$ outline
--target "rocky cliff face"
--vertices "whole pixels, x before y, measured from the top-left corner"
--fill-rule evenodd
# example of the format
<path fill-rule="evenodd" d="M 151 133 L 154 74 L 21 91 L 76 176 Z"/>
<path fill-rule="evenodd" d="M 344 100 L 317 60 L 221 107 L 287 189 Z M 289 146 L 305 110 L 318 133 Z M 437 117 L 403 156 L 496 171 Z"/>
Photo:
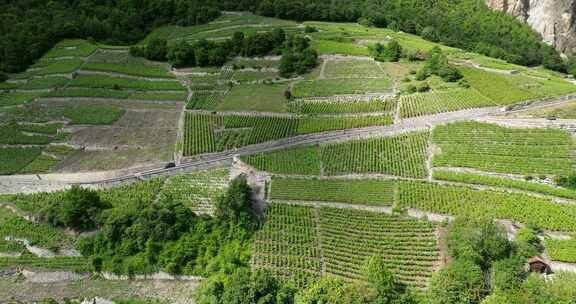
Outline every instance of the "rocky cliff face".
<path fill-rule="evenodd" d="M 576 0 L 485 0 L 489 6 L 495 9 L 500 10 L 517 17 L 531 25 L 534 29 L 542 35 L 545 41 L 549 43 L 555 47 L 560 51 L 567 54 L 576 54 Z"/>

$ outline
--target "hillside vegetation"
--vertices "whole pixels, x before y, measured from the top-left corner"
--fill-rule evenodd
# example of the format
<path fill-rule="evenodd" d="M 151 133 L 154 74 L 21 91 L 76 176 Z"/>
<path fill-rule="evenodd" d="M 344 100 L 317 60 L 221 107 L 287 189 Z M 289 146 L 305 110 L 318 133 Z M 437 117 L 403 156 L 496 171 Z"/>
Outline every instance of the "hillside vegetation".
<path fill-rule="evenodd" d="M 32 65 L 0 82 L 0 192 L 15 193 L 0 196 L 0 274 L 0 297 L 24 302 L 42 300 L 35 292 L 43 290 L 61 302 L 87 294 L 105 295 L 125 284 L 109 278 L 125 279 L 136 285 L 150 283 L 163 292 L 125 290 L 140 303 L 165 303 L 176 289 L 187 294 L 181 301 L 203 304 L 228 303 L 313 304 L 324 303 L 409 304 L 571 303 L 575 296 L 575 275 L 561 272 L 575 270 L 576 192 L 574 121 L 556 119 L 555 114 L 569 119 L 576 87 L 568 75 L 542 67 L 521 66 L 554 62 L 556 57 L 523 24 L 470 1 L 356 1 L 264 1 L 214 2 L 165 0 L 88 5 L 84 1 L 49 5 L 47 11 L 82 6 L 69 22 L 91 21 L 114 25 L 124 15 L 144 17 L 145 27 L 122 26 L 110 39 L 128 30 L 131 34 L 113 42 L 127 46 L 103 45 L 101 39 L 61 39 Z M 46 276 L 82 275 L 82 281 L 41 284 L 10 276 L 14 273 L 30 276 L 30 271 L 47 272 Z M 526 266 L 537 257 L 553 269 L 554 277 Z M 102 280 L 109 287 L 95 292 L 89 287 Z M 108 179 L 82 188 L 76 182 Z M 249 9 L 258 13 L 227 11 L 219 13 L 219 9 Z M 75 285 L 87 290 L 63 293 Z M 26 289 L 12 288 L 10 279 Z M 112 15 L 99 17 L 107 7 Z"/>

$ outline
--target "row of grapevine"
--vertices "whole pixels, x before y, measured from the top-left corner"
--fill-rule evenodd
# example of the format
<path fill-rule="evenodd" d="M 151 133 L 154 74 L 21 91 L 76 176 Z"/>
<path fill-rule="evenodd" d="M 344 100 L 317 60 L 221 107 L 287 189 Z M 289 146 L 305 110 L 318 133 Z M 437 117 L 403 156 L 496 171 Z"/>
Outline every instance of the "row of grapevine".
<path fill-rule="evenodd" d="M 98 190 L 101 200 L 108 202 L 114 206 L 119 206 L 134 202 L 153 202 L 165 182 L 165 178 L 155 178 L 150 180 L 137 182 L 103 190 Z M 42 192 L 27 194 L 17 194 L 10 199 L 19 209 L 25 212 L 34 214 L 41 210 L 45 206 L 62 201 L 66 191 L 56 191 L 52 192 Z"/>
<path fill-rule="evenodd" d="M 535 182 L 508 178 L 493 176 L 482 175 L 473 173 L 452 171 L 448 170 L 434 170 L 433 175 L 433 179 L 447 181 L 464 183 L 468 184 L 483 185 L 506 188 L 523 190 L 542 194 L 571 199 L 576 199 L 576 191 L 570 189 L 552 186 L 551 185 Z"/>
<path fill-rule="evenodd" d="M 143 202 L 150 203 L 154 201 L 161 190 L 165 182 L 166 178 L 156 178 L 145 181 L 142 181 L 105 190 L 99 191 L 101 199 L 110 203 L 114 206 L 119 206 L 127 204 L 131 202 Z"/>
<path fill-rule="evenodd" d="M 532 223 L 544 229 L 559 231 L 567 231 L 572 232 L 576 231 L 576 207 L 568 204 L 559 204 L 549 199 L 532 196 L 526 194 L 489 190 L 477 190 L 463 186 L 450 186 L 424 182 L 408 181 L 398 182 L 398 188 L 396 206 L 406 208 L 414 208 L 436 213 L 458 216 L 468 216 L 477 218 L 486 217 L 498 219 L 508 219 L 523 223 Z"/>
<path fill-rule="evenodd" d="M 215 117 L 204 115 L 196 115 L 187 113 L 185 117 L 185 130 L 183 146 L 183 155 L 193 155 L 212 152 L 216 152 L 216 143 L 214 133 Z"/>
<path fill-rule="evenodd" d="M 62 229 L 54 228 L 48 225 L 32 223 L 18 216 L 15 215 L 6 219 L 2 219 L 0 222 L 0 239 L 13 238 L 28 240 L 31 245 L 39 246 L 39 247 L 53 250 L 64 247 L 70 247 L 73 243 L 73 238 L 66 235 Z"/>
<path fill-rule="evenodd" d="M 212 169 L 214 170 L 203 171 L 182 175 L 173 176 L 167 179 L 160 195 L 161 199 L 171 200 L 189 207 L 197 214 L 212 214 L 215 202 L 223 194 L 228 185 L 229 174 L 227 169 Z"/>
<path fill-rule="evenodd" d="M 574 141 L 566 131 L 547 129 L 515 129 L 502 127 L 495 125 L 473 122 L 460 122 L 438 127 L 433 130 L 433 142 L 440 147 L 441 153 L 435 155 L 433 161 L 435 166 L 476 168 L 481 170 L 493 172 L 523 174 L 542 174 L 559 175 L 570 174 L 575 169 L 575 164 L 572 151 L 574 147 Z"/>
<path fill-rule="evenodd" d="M 324 256 L 326 273 L 353 280 L 365 278 L 362 267 L 367 259 L 373 256 L 378 256 L 383 258 L 388 268 L 405 284 L 418 287 L 425 287 L 439 259 L 435 229 L 433 225 L 427 222 L 408 219 L 396 216 L 381 214 L 368 211 L 322 207 L 320 211 L 320 232 L 322 236 L 322 249 Z"/>
<path fill-rule="evenodd" d="M 546 238 L 545 243 L 547 253 L 552 260 L 557 261 L 571 263 L 576 263 L 576 239 L 561 240 L 549 238 Z"/>
<path fill-rule="evenodd" d="M 280 277 L 286 279 L 296 279 L 298 286 L 305 286 L 309 278 L 316 278 L 321 275 L 328 274 L 351 280 L 362 280 L 366 278 L 362 268 L 367 259 L 374 256 L 382 257 L 389 269 L 395 273 L 403 283 L 417 287 L 425 287 L 439 260 L 439 255 L 435 233 L 436 227 L 430 223 L 397 216 L 383 214 L 360 210 L 323 207 L 319 208 L 293 205 L 275 201 L 268 210 L 266 222 L 263 228 L 257 232 L 253 245 L 252 267 L 270 269 Z"/>
<path fill-rule="evenodd" d="M 393 118 L 391 114 L 384 114 L 377 116 L 350 116 L 328 117 L 307 117 L 299 119 L 297 133 L 302 134 L 314 133 L 335 130 L 339 130 L 359 128 L 374 126 L 384 126 L 393 124 Z"/>
<path fill-rule="evenodd" d="M 350 141 L 342 143 L 322 145 L 318 151 L 310 147 L 293 148 L 275 152 L 243 157 L 244 161 L 260 170 L 267 171 L 273 173 L 282 174 L 325 175 L 342 175 L 354 173 L 359 174 L 386 174 L 407 177 L 424 177 L 427 173 L 426 163 L 429 133 L 408 133 L 400 135 L 389 137 Z M 295 155 L 306 155 L 305 159 L 295 159 Z M 304 166 L 301 170 L 297 166 Z"/>
<path fill-rule="evenodd" d="M 408 177 L 424 177 L 427 173 L 425 162 L 427 157 L 428 141 L 429 133 L 421 132 L 423 133 L 410 133 L 389 137 L 351 141 L 343 143 L 322 146 L 321 153 L 321 159 L 323 163 L 324 173 L 327 175 L 340 175 L 350 173 L 385 174 Z"/>
<path fill-rule="evenodd" d="M 321 165 L 319 151 L 318 147 L 314 146 L 302 147 L 255 155 L 243 156 L 241 159 L 248 164 L 262 171 L 273 173 L 299 175 L 321 175 Z"/>
<path fill-rule="evenodd" d="M 374 126 L 392 125 L 392 118 L 389 114 L 376 116 L 342 117 L 335 118 L 319 117 L 291 117 L 244 115 L 213 115 L 188 112 L 186 116 L 186 121 L 184 141 L 184 155 L 189 156 L 205 153 L 228 150 L 254 144 L 310 133 Z"/>
<path fill-rule="evenodd" d="M 381 206 L 385 206 L 392 205 L 394 197 L 394 180 L 367 179 L 363 180 L 339 179 L 307 179 L 274 177 L 272 181 L 272 199 L 277 200 L 295 200 L 316 201 L 337 202 Z"/>
<path fill-rule="evenodd" d="M 400 98 L 400 117 L 405 118 L 448 112 L 467 109 L 493 106 L 497 105 L 493 101 L 473 89 L 453 89 L 453 90 L 405 95 Z"/>
<path fill-rule="evenodd" d="M 0 269 L 19 269 L 23 267 L 38 269 L 57 271 L 73 271 L 79 273 L 89 272 L 94 270 L 90 259 L 82 257 L 63 257 L 41 258 L 29 254 L 18 257 L 0 257 Z"/>
<path fill-rule="evenodd" d="M 387 99 L 383 100 L 379 99 L 374 99 L 367 101 L 358 100 L 356 101 L 332 101 L 308 99 L 302 99 L 290 103 L 289 108 L 291 112 L 303 114 L 334 114 L 357 113 L 384 112 L 391 112 L 395 107 L 396 103 L 395 99 Z"/>
<path fill-rule="evenodd" d="M 189 88 L 192 93 L 191 98 L 188 102 L 187 107 L 189 109 L 202 110 L 212 110 L 216 108 L 229 89 L 234 75 L 234 71 L 231 66 L 225 66 L 216 74 L 207 73 L 196 75 L 189 78 Z"/>
<path fill-rule="evenodd" d="M 303 286 L 320 277 L 321 273 L 320 255 L 313 208 L 283 204 L 273 204 L 267 211 L 266 222 L 262 228 L 257 232 L 253 242 L 252 267 L 268 269 L 283 279 L 295 281 L 297 286 Z"/>

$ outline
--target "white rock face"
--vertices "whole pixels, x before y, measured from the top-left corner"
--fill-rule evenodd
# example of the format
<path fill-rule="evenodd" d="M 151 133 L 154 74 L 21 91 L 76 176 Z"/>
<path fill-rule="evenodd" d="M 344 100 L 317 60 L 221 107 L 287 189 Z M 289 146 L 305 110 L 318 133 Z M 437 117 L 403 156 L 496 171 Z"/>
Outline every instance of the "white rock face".
<path fill-rule="evenodd" d="M 534 30 L 541 34 L 544 40 L 560 51 L 566 54 L 576 54 L 576 0 L 486 0 L 487 5 L 495 9 L 500 10 L 517 17 L 531 25 Z"/>

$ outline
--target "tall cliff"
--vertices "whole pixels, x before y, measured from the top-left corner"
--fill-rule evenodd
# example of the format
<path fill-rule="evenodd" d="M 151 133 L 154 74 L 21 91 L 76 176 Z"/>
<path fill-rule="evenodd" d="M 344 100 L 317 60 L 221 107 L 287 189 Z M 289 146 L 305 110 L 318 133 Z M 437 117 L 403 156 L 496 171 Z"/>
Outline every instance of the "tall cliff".
<path fill-rule="evenodd" d="M 517 17 L 531 25 L 534 29 L 542 35 L 544 40 L 552 45 L 561 52 L 568 54 L 576 54 L 576 0 L 485 0 L 489 6 L 495 9 L 500 10 Z"/>

